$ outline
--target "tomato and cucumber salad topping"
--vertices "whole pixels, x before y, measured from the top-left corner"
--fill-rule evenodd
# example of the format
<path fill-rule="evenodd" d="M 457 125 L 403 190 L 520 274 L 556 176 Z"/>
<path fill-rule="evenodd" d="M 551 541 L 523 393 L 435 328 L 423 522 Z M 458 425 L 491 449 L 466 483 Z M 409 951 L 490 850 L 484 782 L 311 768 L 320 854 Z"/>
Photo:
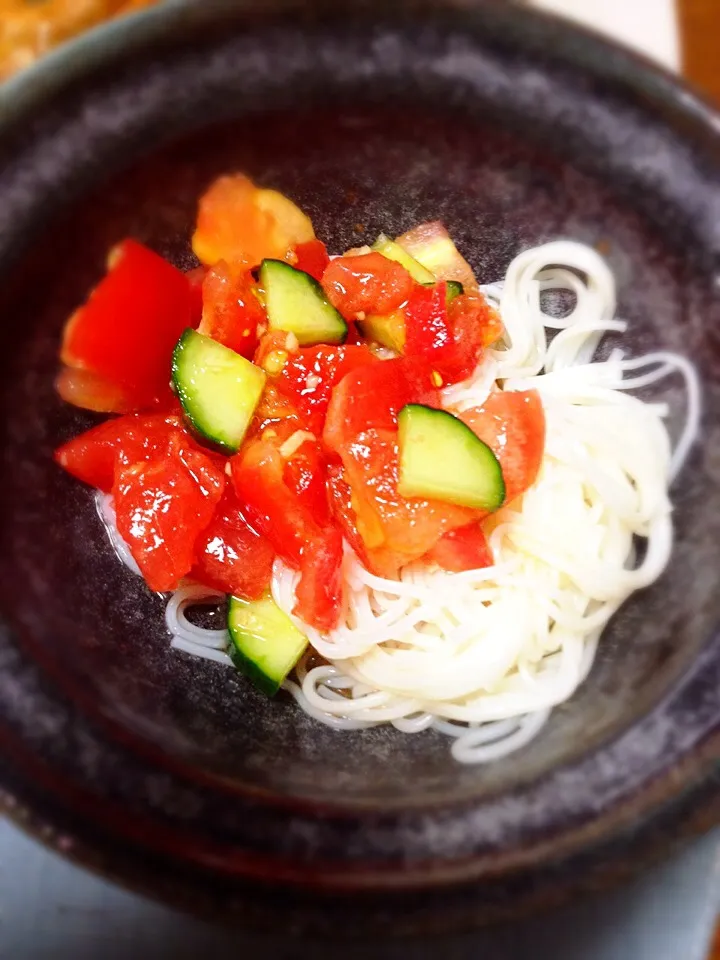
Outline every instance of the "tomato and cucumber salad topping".
<path fill-rule="evenodd" d="M 345 555 L 348 547 L 373 574 L 395 579 L 407 564 L 421 561 L 454 573 L 492 565 L 483 519 L 525 492 L 538 476 L 544 449 L 545 418 L 538 393 L 492 391 L 483 406 L 459 412 L 444 407 L 443 388 L 467 379 L 482 361 L 484 351 L 504 334 L 500 318 L 481 293 L 470 268 L 441 223 L 424 224 L 395 239 L 382 234 L 372 246 L 331 258 L 306 215 L 288 198 L 237 175 L 216 180 L 202 198 L 192 247 L 202 265 L 184 273 L 136 240 L 125 240 L 111 252 L 106 276 L 65 325 L 57 390 L 72 405 L 115 416 L 62 444 L 54 457 L 69 474 L 113 497 L 118 527 L 151 590 L 172 591 L 186 578 L 230 595 L 231 658 L 265 691 L 274 694 L 307 645 L 301 626 L 327 633 L 341 621 L 345 610 Z M 276 559 L 296 572 L 294 623 L 276 606 L 269 591 Z"/>

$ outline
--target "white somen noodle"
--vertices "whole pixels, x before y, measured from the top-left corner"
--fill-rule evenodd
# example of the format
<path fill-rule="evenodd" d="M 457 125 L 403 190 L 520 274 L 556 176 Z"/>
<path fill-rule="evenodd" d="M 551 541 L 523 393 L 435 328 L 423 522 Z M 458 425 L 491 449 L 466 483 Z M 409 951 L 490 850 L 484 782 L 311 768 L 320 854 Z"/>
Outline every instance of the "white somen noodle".
<path fill-rule="evenodd" d="M 594 250 L 576 242 L 558 241 L 523 252 L 511 263 L 504 281 L 482 288 L 489 299 L 498 306 L 505 329 L 504 341 L 488 352 L 470 380 L 443 390 L 444 407 L 455 412 L 482 405 L 492 389 L 539 391 L 547 420 L 546 450 L 538 480 L 529 491 L 484 522 L 496 564 L 489 568 L 454 574 L 416 564 L 404 569 L 398 581 L 381 579 L 367 571 L 348 547 L 343 565 L 349 593 L 347 616 L 335 630 L 323 635 L 294 618 L 313 646 L 284 686 L 308 715 L 339 730 L 353 730 L 388 722 L 404 733 L 433 729 L 450 737 L 453 757 L 464 763 L 490 762 L 524 746 L 540 731 L 552 707 L 568 699 L 590 671 L 600 634 L 608 620 L 631 593 L 656 581 L 668 562 L 673 538 L 668 486 L 684 462 L 699 428 L 700 394 L 696 371 L 686 359 L 664 351 L 629 360 L 617 348 L 604 361 L 592 361 L 604 333 L 622 334 L 627 324 L 615 318 L 615 284 L 610 270 Z M 185 608 L 199 601 L 216 602 L 221 595 L 191 584 L 176 592 L 166 607 L 173 647 L 229 664 L 227 632 L 196 627 L 185 616 Z M 673 448 L 665 423 L 666 405 L 642 400 L 626 391 L 649 386 L 672 375 L 683 378 L 687 398 L 684 424 Z M 276 560 L 272 580 L 273 599 L 291 617 L 298 574 Z M 575 299 L 571 311 L 559 319 L 542 311 L 543 293 L 566 290 Z M 130 566 L 133 559 L 114 528 L 111 504 L 101 497 L 101 512 L 118 555 Z M 647 541 L 641 564 L 634 566 L 634 538 Z M 547 329 L 558 331 L 548 344 Z"/>

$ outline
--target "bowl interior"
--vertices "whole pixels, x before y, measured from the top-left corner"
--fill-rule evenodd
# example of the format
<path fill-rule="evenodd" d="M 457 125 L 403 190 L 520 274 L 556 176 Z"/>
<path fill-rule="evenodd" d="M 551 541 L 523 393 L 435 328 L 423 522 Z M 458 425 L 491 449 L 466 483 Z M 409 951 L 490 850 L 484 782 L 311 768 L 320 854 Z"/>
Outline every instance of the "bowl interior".
<path fill-rule="evenodd" d="M 440 28 L 418 37 L 372 27 L 367 33 L 270 31 L 254 43 L 255 55 L 279 64 L 274 74 L 248 66 L 245 34 L 162 51 L 53 99 L 33 136 L 13 147 L 31 173 L 32 199 L 18 193 L 18 177 L 0 183 L 0 197 L 17 210 L 15 243 L 6 231 L 0 266 L 4 348 L 0 357 L 3 463 L 0 479 L 0 603 L 21 642 L 92 712 L 138 743 L 244 790 L 351 806 L 432 803 L 509 792 L 613 738 L 663 700 L 719 622 L 720 598 L 713 590 L 720 555 L 718 461 L 717 335 L 709 320 L 718 313 L 713 291 L 713 238 L 695 212 L 701 188 L 685 170 L 682 190 L 671 192 L 657 167 L 641 161 L 636 110 L 626 106 L 596 120 L 625 150 L 596 157 L 588 118 L 611 103 L 611 92 L 568 87 L 567 77 L 556 76 L 577 113 L 565 113 L 568 135 L 558 139 L 555 110 L 528 93 L 527 78 L 537 64 L 470 41 L 463 64 L 452 29 Z M 52 463 L 52 448 L 93 421 L 59 401 L 52 388 L 63 321 L 102 273 L 108 246 L 132 234 L 185 268 L 194 264 L 189 244 L 198 196 L 213 177 L 237 169 L 289 194 L 312 216 L 318 234 L 334 252 L 436 217 L 443 220 L 483 282 L 502 277 L 513 255 L 527 246 L 562 236 L 593 244 L 605 254 L 618 280 L 620 313 L 630 324 L 623 343 L 633 355 L 653 349 L 674 349 L 699 362 L 708 382 L 704 435 L 673 494 L 677 539 L 669 568 L 658 584 L 628 602 L 605 632 L 592 674 L 575 697 L 558 710 L 532 747 L 488 767 L 464 768 L 451 760 L 446 739 L 430 732 L 408 737 L 388 728 L 340 734 L 308 719 L 283 695 L 271 703 L 231 670 L 170 650 L 161 601 L 120 565 L 107 542 L 90 493 Z M 682 421 L 681 383 L 669 383 L 653 395 L 668 403 L 673 428 Z M 660 149 L 675 157 L 675 133 L 653 119 Z M 435 66 L 431 78 L 418 69 L 423 58 Z M 318 92 L 325 84 L 333 96 L 320 106 Z M 387 51 L 396 59 L 393 76 L 387 77 Z"/>

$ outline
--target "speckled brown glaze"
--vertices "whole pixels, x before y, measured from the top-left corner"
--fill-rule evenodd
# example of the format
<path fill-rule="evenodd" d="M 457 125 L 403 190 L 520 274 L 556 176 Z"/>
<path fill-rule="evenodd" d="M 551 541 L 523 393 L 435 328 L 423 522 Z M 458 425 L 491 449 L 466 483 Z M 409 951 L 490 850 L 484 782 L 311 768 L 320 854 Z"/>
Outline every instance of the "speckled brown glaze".
<path fill-rule="evenodd" d="M 207 3 L 154 13 L 126 28 L 117 48 L 85 46 L 82 61 L 62 58 L 0 105 L 0 310 L 4 323 L 0 376 L 1 435 L 0 610 L 0 784 L 88 858 L 165 897 L 253 923 L 271 922 L 278 895 L 292 924 L 316 932 L 375 928 L 430 929 L 490 919 L 511 905 L 556 895 L 651 852 L 668 833 L 712 819 L 714 764 L 720 756 L 720 593 L 720 388 L 718 274 L 720 248 L 720 120 L 671 79 L 599 41 L 535 15 L 485 3 L 396 3 L 392 19 L 381 4 L 356 2 L 333 15 L 334 4 L 239 4 Z M 169 651 L 161 601 L 119 565 L 104 537 L 89 493 L 52 465 L 51 449 L 91 421 L 57 401 L 52 385 L 62 321 L 101 273 L 108 245 L 131 233 L 185 267 L 193 263 L 188 241 L 198 195 L 215 175 L 236 168 L 288 193 L 310 213 L 320 236 L 335 250 L 432 218 L 442 218 L 483 281 L 500 277 L 518 249 L 563 236 L 600 246 L 617 276 L 631 351 L 660 346 L 679 350 L 699 363 L 706 385 L 704 438 L 675 491 L 677 542 L 669 570 L 659 584 L 629 602 L 606 631 L 592 675 L 575 698 L 556 712 L 534 746 L 490 767 L 464 768 L 451 761 L 445 739 L 430 733 L 410 737 L 382 728 L 348 735 L 316 725 L 282 697 L 271 704 L 231 671 Z M 677 414 L 682 394 L 674 383 L 661 393 Z"/>

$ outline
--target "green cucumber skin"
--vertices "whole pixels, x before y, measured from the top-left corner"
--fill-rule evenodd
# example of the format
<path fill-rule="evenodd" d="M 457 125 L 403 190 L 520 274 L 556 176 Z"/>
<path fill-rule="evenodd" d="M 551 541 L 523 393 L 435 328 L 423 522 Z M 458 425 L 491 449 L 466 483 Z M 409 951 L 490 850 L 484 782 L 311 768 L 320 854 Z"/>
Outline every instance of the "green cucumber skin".
<path fill-rule="evenodd" d="M 231 641 L 229 653 L 235 667 L 266 695 L 274 696 L 305 650 L 308 640 L 275 604 L 268 592 L 258 599 L 250 601 L 237 597 L 229 597 L 228 626 Z M 267 661 L 274 659 L 275 663 L 269 668 Z"/>
<path fill-rule="evenodd" d="M 171 371 L 172 386 L 180 401 L 185 419 L 199 439 L 229 454 L 235 453 L 241 445 L 255 409 L 260 400 L 266 379 L 264 371 L 233 351 L 190 328 L 182 334 L 173 352 Z M 227 364 L 235 366 L 239 373 L 243 373 L 253 381 L 248 383 L 247 390 L 251 400 L 244 411 L 244 424 L 235 437 L 229 439 L 227 432 L 216 422 L 213 426 L 212 417 L 216 415 L 214 411 L 204 410 L 202 400 L 197 394 L 198 384 L 190 388 L 187 381 L 195 380 L 189 369 L 193 363 L 193 355 L 209 351 L 224 358 Z M 232 411 L 237 414 L 239 406 Z"/>
<path fill-rule="evenodd" d="M 290 332 L 296 336 L 301 346 L 309 346 L 321 343 L 343 344 L 348 334 L 348 326 L 341 314 L 330 304 L 319 282 L 308 274 L 281 260 L 265 259 L 260 266 L 259 278 L 264 291 L 265 303 L 270 328 Z M 306 299 L 310 302 L 293 311 L 289 309 L 287 304 L 281 305 L 277 301 L 294 297 Z M 313 322 L 309 322 L 308 304 L 313 309 Z M 278 295 L 278 283 L 284 288 Z M 291 316 L 297 312 L 301 316 Z M 291 285 L 289 293 L 287 284 Z"/>
<path fill-rule="evenodd" d="M 432 273 L 395 241 L 384 234 L 380 234 L 371 249 L 404 267 L 415 281 L 422 284 L 433 284 L 435 281 Z"/>
<path fill-rule="evenodd" d="M 235 668 L 244 676 L 261 692 L 271 698 L 277 694 L 283 681 L 274 679 L 265 674 L 252 660 L 247 657 L 231 642 L 229 654 Z"/>
<path fill-rule="evenodd" d="M 399 414 L 400 444 L 400 480 L 398 488 L 402 495 L 436 499 L 480 510 L 491 512 L 500 508 L 505 500 L 505 485 L 500 464 L 490 447 L 477 437 L 469 427 L 451 413 L 417 404 L 409 404 L 402 408 Z M 427 474 L 419 484 L 417 477 L 408 476 L 408 470 L 412 470 L 412 464 L 408 464 L 407 449 L 412 442 L 411 430 L 419 428 L 425 436 L 430 434 L 438 437 L 438 441 L 427 452 L 433 463 L 438 465 L 440 473 L 437 478 L 428 479 Z M 451 446 L 456 443 L 460 446 L 455 453 L 456 460 L 461 461 L 472 457 L 474 466 L 479 468 L 482 475 L 482 486 L 488 490 L 485 497 L 471 499 L 464 496 L 462 489 L 447 479 L 468 474 L 458 463 L 453 463 L 453 451 Z"/>
<path fill-rule="evenodd" d="M 463 295 L 464 291 L 463 284 L 459 281 L 451 280 L 447 280 L 447 302 L 448 306 L 457 296 Z"/>

